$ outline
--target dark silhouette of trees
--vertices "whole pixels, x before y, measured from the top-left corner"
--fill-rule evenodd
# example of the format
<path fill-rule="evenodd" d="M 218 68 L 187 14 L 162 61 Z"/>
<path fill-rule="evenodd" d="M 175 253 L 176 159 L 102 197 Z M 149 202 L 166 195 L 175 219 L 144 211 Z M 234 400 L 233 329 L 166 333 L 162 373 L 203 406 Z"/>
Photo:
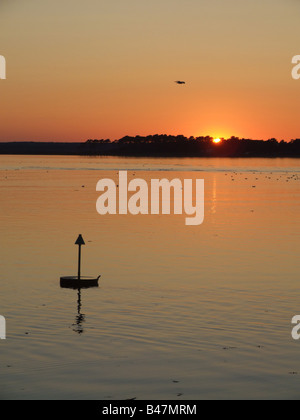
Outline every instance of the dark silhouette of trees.
<path fill-rule="evenodd" d="M 196 137 L 192 136 L 188 138 L 182 135 L 176 135 L 156 134 L 147 136 L 125 136 L 118 140 L 107 143 L 109 154 L 128 156 L 187 157 L 282 157 L 286 156 L 295 157 L 300 157 L 300 140 L 298 139 L 287 142 L 283 140 L 279 142 L 274 137 L 266 141 L 241 138 L 233 136 L 227 139 L 221 139 L 221 143 L 215 144 L 211 136 L 202 136 Z M 105 154 L 105 150 L 101 147 L 98 147 L 93 140 L 93 149 L 88 152 L 95 154 Z M 96 144 L 102 144 L 102 140 Z"/>
<path fill-rule="evenodd" d="M 112 141 L 108 139 L 89 139 L 83 143 L 27 142 L 20 142 L 0 143 L 0 154 L 20 154 L 85 155 L 105 155 L 128 156 L 179 157 L 300 157 L 300 139 L 294 139 L 288 142 L 283 140 L 279 141 L 274 138 L 267 140 L 256 140 L 244 138 L 240 138 L 233 136 L 227 139 L 221 139 L 221 142 L 214 144 L 212 136 L 187 137 L 179 135 L 155 134 L 146 136 L 125 136 L 117 140 Z"/>

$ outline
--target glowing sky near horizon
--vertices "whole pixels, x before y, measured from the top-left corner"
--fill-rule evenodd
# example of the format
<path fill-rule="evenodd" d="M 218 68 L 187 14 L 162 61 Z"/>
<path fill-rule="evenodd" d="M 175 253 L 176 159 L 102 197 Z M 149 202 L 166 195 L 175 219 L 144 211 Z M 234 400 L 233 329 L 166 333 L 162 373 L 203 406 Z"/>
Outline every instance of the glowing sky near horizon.
<path fill-rule="evenodd" d="M 214 137 L 234 136 L 263 139 L 275 137 L 279 140 L 300 137 L 300 81 L 291 79 L 292 57 L 300 53 L 300 2 L 296 0 L 87 0 L 26 0 L 0 0 L 0 52 L 7 60 L 7 80 L 0 80 L 0 141 L 81 141 L 91 138 L 119 138 L 125 135 L 146 135 L 160 133 L 191 136 L 210 135 Z M 174 84 L 177 79 L 186 81 L 185 85 Z"/>

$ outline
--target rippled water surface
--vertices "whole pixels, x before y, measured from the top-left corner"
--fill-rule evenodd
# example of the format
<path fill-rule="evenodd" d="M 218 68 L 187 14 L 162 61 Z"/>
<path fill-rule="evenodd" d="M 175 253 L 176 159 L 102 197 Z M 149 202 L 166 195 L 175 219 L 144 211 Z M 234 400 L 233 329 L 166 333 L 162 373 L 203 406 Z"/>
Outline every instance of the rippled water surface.
<path fill-rule="evenodd" d="M 0 399 L 178 399 L 283 398 L 298 399 L 300 395 L 300 343 L 291 338 L 292 317 L 300 313 L 299 258 L 300 162 L 296 159 L 156 159 L 83 157 L 0 156 L 1 224 L 0 314 L 6 317 L 7 340 L 0 340 Z M 128 180 L 142 178 L 150 184 L 152 178 L 205 179 L 205 219 L 201 226 L 185 226 L 185 215 L 100 215 L 96 212 L 97 180 L 111 177 L 118 185 L 118 173 L 120 169 L 128 171 Z M 77 246 L 73 244 L 80 232 L 86 243 L 82 250 L 82 274 L 101 277 L 98 288 L 76 290 L 60 288 L 59 276 L 77 274 Z"/>

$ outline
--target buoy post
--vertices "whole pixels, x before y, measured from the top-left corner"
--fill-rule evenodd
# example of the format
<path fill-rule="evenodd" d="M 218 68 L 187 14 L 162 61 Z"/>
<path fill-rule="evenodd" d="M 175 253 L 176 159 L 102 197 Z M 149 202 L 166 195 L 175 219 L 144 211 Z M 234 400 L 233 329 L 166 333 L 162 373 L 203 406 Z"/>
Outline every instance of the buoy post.
<path fill-rule="evenodd" d="M 80 280 L 81 276 L 81 246 L 84 245 L 85 245 L 85 243 L 83 239 L 81 234 L 80 233 L 75 243 L 77 246 L 78 244 L 78 280 Z"/>

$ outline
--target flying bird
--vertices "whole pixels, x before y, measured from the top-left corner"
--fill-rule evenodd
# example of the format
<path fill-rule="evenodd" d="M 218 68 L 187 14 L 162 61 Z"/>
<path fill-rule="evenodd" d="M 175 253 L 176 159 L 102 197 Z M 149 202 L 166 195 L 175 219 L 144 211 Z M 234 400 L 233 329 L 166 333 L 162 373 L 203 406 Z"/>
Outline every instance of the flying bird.
<path fill-rule="evenodd" d="M 181 81 L 177 80 L 179 81 L 175 81 L 175 83 L 181 85 L 181 84 L 185 84 L 185 81 Z"/>

